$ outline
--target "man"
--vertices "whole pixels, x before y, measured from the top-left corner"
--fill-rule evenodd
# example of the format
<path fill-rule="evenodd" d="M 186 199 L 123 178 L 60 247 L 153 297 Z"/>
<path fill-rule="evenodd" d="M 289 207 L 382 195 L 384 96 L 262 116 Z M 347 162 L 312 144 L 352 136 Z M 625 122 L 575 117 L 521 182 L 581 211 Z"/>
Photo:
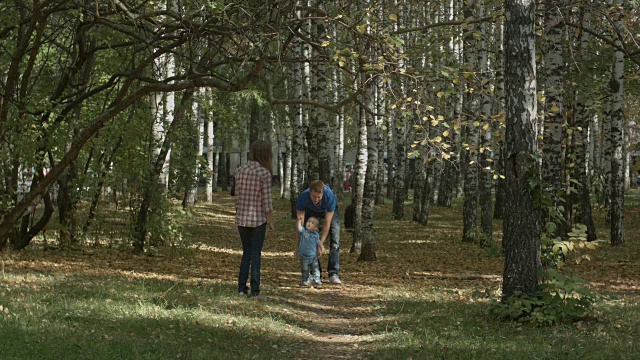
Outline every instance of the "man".
<path fill-rule="evenodd" d="M 297 214 L 296 229 L 306 223 L 308 218 L 311 216 L 324 220 L 320 237 L 322 247 L 329 237 L 329 256 L 327 270 L 330 284 L 342 284 L 339 277 L 340 239 L 340 216 L 338 212 L 338 205 L 337 198 L 333 191 L 320 180 L 313 180 L 308 188 L 299 195 L 296 205 Z M 299 243 L 300 239 L 300 233 L 296 230 L 296 242 Z"/>

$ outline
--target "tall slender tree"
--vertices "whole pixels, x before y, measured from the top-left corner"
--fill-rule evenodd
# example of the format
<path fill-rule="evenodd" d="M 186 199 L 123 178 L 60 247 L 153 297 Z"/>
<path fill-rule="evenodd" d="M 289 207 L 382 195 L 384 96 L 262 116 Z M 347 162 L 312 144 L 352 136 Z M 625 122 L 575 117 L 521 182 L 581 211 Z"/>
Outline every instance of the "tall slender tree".
<path fill-rule="evenodd" d="M 464 135 L 465 140 L 463 157 L 464 187 L 463 218 L 463 242 L 475 242 L 477 237 L 478 178 L 479 124 L 479 100 L 475 76 L 468 75 L 465 92 L 463 99 L 463 113 Z M 477 42 L 475 36 L 477 25 L 471 24 L 463 29 L 464 51 L 464 63 L 465 71 L 470 74 L 477 70 Z M 468 0 L 463 7 L 465 19 L 472 20 L 476 18 L 477 0 Z"/>
<path fill-rule="evenodd" d="M 620 34 L 623 25 L 622 21 L 624 0 L 609 0 L 609 4 L 613 6 L 613 14 L 616 38 L 616 48 L 614 52 L 614 61 L 613 65 L 612 78 L 610 82 L 611 96 L 611 145 L 613 155 L 611 161 L 611 244 L 615 246 L 624 244 L 625 240 L 624 211 L 624 152 L 623 148 L 624 100 L 624 65 L 625 55 L 621 45 Z"/>
<path fill-rule="evenodd" d="M 536 120 L 537 106 L 536 93 L 535 2 L 531 0 L 505 0 L 505 53 L 509 54 L 510 60 L 505 64 L 506 112 L 506 143 L 505 154 L 506 196 L 509 200 L 505 205 L 504 220 L 505 266 L 503 276 L 503 297 L 508 298 L 519 292 L 530 295 L 535 295 L 539 282 L 539 271 L 541 267 L 541 248 L 539 211 L 535 204 L 534 193 L 542 191 L 540 187 L 532 188 L 530 184 L 538 182 L 538 163 L 533 159 L 537 152 L 537 133 Z"/>
<path fill-rule="evenodd" d="M 561 210 L 564 206 L 563 166 L 562 166 L 564 153 L 562 144 L 563 134 L 563 128 L 565 124 L 564 111 L 564 75 L 566 71 L 564 66 L 563 47 L 564 28 L 563 23 L 565 7 L 564 9 L 564 0 L 556 3 L 549 3 L 545 11 L 545 26 L 548 30 L 545 37 L 547 46 L 544 62 L 546 72 L 544 89 L 546 97 L 544 112 L 544 128 L 542 148 L 542 177 L 547 189 L 546 193 L 551 195 L 553 209 L 548 209 L 546 221 L 554 222 L 559 225 L 565 212 Z M 556 226 L 557 234 L 565 228 L 562 226 Z M 553 218 L 548 218 L 555 213 L 558 215 Z"/>

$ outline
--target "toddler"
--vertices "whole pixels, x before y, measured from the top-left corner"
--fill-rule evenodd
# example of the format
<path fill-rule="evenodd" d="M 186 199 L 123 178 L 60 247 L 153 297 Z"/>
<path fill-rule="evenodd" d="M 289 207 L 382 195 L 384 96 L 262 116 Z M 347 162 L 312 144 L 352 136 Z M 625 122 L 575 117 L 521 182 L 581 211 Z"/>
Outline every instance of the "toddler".
<path fill-rule="evenodd" d="M 302 277 L 301 282 L 301 286 L 310 286 L 310 280 L 317 285 L 321 284 L 318 258 L 324 250 L 320 240 L 318 229 L 319 221 L 316 217 L 309 217 L 304 227 L 300 226 L 298 230 L 300 233 L 300 240 L 296 251 L 298 256 L 300 256 Z"/>

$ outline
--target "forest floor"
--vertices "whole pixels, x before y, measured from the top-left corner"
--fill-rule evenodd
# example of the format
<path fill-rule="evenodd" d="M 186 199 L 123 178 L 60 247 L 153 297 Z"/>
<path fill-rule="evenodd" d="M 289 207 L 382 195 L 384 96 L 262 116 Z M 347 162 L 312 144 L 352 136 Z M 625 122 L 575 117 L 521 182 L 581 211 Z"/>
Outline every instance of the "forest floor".
<path fill-rule="evenodd" d="M 594 315 L 582 321 L 545 328 L 514 322 L 502 322 L 488 313 L 489 304 L 499 298 L 503 263 L 499 245 L 488 249 L 461 242 L 462 208 L 433 208 L 428 226 L 391 219 L 390 204 L 375 208 L 376 262 L 357 262 L 357 255 L 349 253 L 353 235 L 343 229 L 340 274 L 343 284 L 301 288 L 299 262 L 293 255 L 295 230 L 286 200 L 276 200 L 276 233 L 268 233 L 263 252 L 261 297 L 256 299 L 241 297 L 236 294 L 237 273 L 241 251 L 233 216 L 233 197 L 217 192 L 214 204 L 198 204 L 183 225 L 184 237 L 176 247 L 150 251 L 142 256 L 132 255 L 125 247 L 110 243 L 64 251 L 44 251 L 39 243 L 20 253 L 3 253 L 0 283 L 0 347 L 10 359 L 52 358 L 213 359 L 224 357 L 231 359 L 399 359 L 542 358 L 631 359 L 640 352 L 636 339 L 640 333 L 640 192 L 632 192 L 628 198 L 626 245 L 612 248 L 606 242 L 588 253 L 592 260 L 574 264 L 572 254 L 564 271 L 588 280 L 593 291 L 616 296 L 601 302 Z M 602 210 L 596 212 L 599 239 L 609 240 Z M 495 222 L 495 237 L 502 238 L 500 222 Z M 405 218 L 410 219 L 411 204 L 405 204 Z M 326 254 L 321 261 L 326 266 Z"/>

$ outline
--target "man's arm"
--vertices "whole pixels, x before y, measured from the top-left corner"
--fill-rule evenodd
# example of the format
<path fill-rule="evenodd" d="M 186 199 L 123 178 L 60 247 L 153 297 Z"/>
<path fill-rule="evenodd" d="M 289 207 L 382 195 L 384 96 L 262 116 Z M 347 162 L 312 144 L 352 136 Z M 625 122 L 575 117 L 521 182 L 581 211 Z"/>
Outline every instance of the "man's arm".
<path fill-rule="evenodd" d="M 327 238 L 327 237 L 329 233 L 331 223 L 334 213 L 335 212 L 325 212 L 324 223 L 324 224 L 320 238 L 321 244 L 323 244 Z"/>
<path fill-rule="evenodd" d="M 303 224 L 305 213 L 304 211 L 297 210 L 296 225 L 295 247 L 294 248 L 295 250 L 294 255 L 297 255 L 299 246 L 300 238 L 300 230 L 303 225 Z"/>

